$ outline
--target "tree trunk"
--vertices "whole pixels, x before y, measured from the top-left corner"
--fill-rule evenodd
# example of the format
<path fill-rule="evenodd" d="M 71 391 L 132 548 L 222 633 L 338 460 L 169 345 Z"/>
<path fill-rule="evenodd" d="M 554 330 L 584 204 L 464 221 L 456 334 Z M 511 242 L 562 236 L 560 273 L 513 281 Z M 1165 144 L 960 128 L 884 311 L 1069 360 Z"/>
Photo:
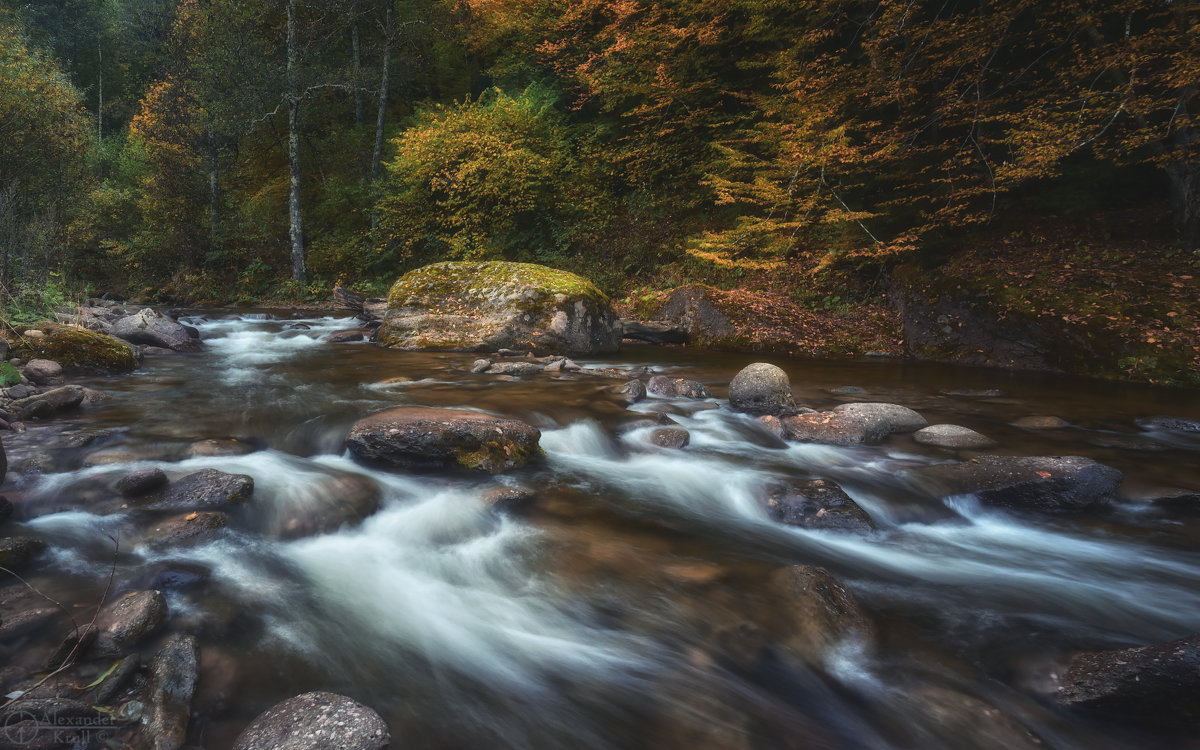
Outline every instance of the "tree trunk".
<path fill-rule="evenodd" d="M 98 81 L 97 90 L 98 95 L 97 112 L 97 125 L 98 141 L 101 141 L 103 137 L 102 122 L 103 91 L 103 57 L 100 37 L 97 35 L 97 53 L 98 57 L 97 68 Z"/>
<path fill-rule="evenodd" d="M 292 278 L 297 281 L 304 281 L 306 276 L 301 208 L 301 172 L 299 142 L 299 117 L 300 101 L 297 66 L 298 56 L 296 33 L 296 0 L 287 0 L 287 62 L 286 66 L 288 118 L 288 153 L 290 172 L 289 205 L 289 236 L 291 248 Z"/>
<path fill-rule="evenodd" d="M 354 76 L 353 89 L 355 116 L 356 125 L 362 126 L 364 118 L 363 113 L 362 81 L 359 28 L 357 22 L 352 25 L 352 59 Z"/>
<path fill-rule="evenodd" d="M 209 157 L 210 219 L 210 246 L 215 249 L 219 244 L 220 222 L 219 153 L 214 124 L 210 118 L 208 123 L 207 134 Z"/>
<path fill-rule="evenodd" d="M 377 112 L 375 138 L 370 177 L 373 199 L 371 217 L 371 227 L 374 232 L 378 222 L 378 213 L 375 207 L 378 196 L 378 181 L 380 177 L 387 103 L 389 94 L 391 50 L 393 31 L 392 9 L 390 2 L 386 11 L 385 34 Z"/>

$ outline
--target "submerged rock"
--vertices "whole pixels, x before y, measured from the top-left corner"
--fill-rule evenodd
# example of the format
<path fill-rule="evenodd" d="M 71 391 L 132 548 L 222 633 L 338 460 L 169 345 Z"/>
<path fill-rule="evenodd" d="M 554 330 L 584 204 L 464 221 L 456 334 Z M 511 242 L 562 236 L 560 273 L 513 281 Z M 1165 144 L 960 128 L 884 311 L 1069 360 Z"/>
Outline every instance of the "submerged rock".
<path fill-rule="evenodd" d="M 162 489 L 170 483 L 165 471 L 157 467 L 149 467 L 134 471 L 124 476 L 115 483 L 114 488 L 123 497 L 129 498 L 140 497 Z"/>
<path fill-rule="evenodd" d="M 784 524 L 806 528 L 861 532 L 873 531 L 875 526 L 869 515 L 833 481 L 821 479 L 799 481 L 771 488 L 766 499 L 767 512 L 772 519 Z"/>
<path fill-rule="evenodd" d="M 518 420 L 496 417 L 472 411 L 419 407 L 397 407 L 366 417 L 353 424 L 346 439 L 347 448 L 358 458 L 408 468 L 420 469 L 454 467 L 494 473 L 522 466 L 539 453 L 540 430 Z"/>
<path fill-rule="evenodd" d="M 681 449 L 687 446 L 690 441 L 690 433 L 685 429 L 677 427 L 662 427 L 656 429 L 650 434 L 650 442 L 659 447 L 669 449 Z"/>
<path fill-rule="evenodd" d="M 811 566 L 793 566 L 777 571 L 771 578 L 771 589 L 787 627 L 782 644 L 786 650 L 811 663 L 823 663 L 832 651 L 841 646 L 849 644 L 866 651 L 874 649 L 876 636 L 874 624 L 846 587 L 823 568 Z"/>
<path fill-rule="evenodd" d="M 12 406 L 22 412 L 35 411 L 35 405 L 42 401 L 47 405 L 41 409 L 49 414 L 53 414 L 75 408 L 82 403 L 86 395 L 85 389 L 77 385 L 67 385 L 12 402 Z"/>
<path fill-rule="evenodd" d="M 0 567 L 6 568 L 10 570 L 16 570 L 23 567 L 36 556 L 46 549 L 46 543 L 40 539 L 22 536 L 0 538 Z"/>
<path fill-rule="evenodd" d="M 776 415 L 788 412 L 795 407 L 789 379 L 785 371 L 774 365 L 767 363 L 754 363 L 744 368 L 735 375 L 729 386 L 729 400 L 731 408 L 736 411 L 759 415 Z"/>
<path fill-rule="evenodd" d="M 234 742 L 233 750 L 381 750 L 390 744 L 390 733 L 386 724 L 374 710 L 347 697 L 325 692 L 313 692 L 294 697 L 275 705 L 252 721 Z"/>
<path fill-rule="evenodd" d="M 1200 433 L 1200 420 L 1166 416 L 1156 416 L 1158 417 L 1140 418 L 1134 421 L 1141 429 L 1149 431 L 1157 431 L 1161 430 L 1188 433 Z"/>
<path fill-rule="evenodd" d="M 274 514 L 268 523 L 268 532 L 281 538 L 292 539 L 333 532 L 345 525 L 357 524 L 377 510 L 383 493 L 375 481 L 365 476 L 354 474 L 346 474 L 339 476 L 326 478 L 314 483 L 310 490 L 277 502 L 273 510 Z"/>
<path fill-rule="evenodd" d="M 574 274 L 528 263 L 494 262 L 442 262 L 412 271 L 398 280 L 389 293 L 387 311 L 376 338 L 380 346 L 410 350 L 491 351 L 513 349 L 585 355 L 618 350 L 621 332 L 609 299 L 589 281 Z"/>
<path fill-rule="evenodd" d="M 152 523 L 146 533 L 145 542 L 153 546 L 168 547 L 177 547 L 196 544 L 211 539 L 223 530 L 228 524 L 228 516 L 222 512 L 212 511 L 204 511 L 177 515 Z"/>
<path fill-rule="evenodd" d="M 923 428 L 915 432 L 913 437 L 916 442 L 926 445 L 956 450 L 978 450 L 987 448 L 997 445 L 996 441 L 969 428 L 950 424 L 938 424 Z"/>
<path fill-rule="evenodd" d="M 909 479 L 943 497 L 973 493 L 983 504 L 1014 509 L 1043 510 L 1074 510 L 1113 499 L 1124 477 L 1121 472 L 1087 458 L 1075 456 L 1059 457 L 982 456 L 967 462 L 927 466 L 908 472 Z"/>
<path fill-rule="evenodd" d="M 1082 653 L 1073 657 L 1060 677 L 1056 699 L 1064 705 L 1110 716 L 1118 716 L 1138 721 L 1194 726 L 1200 724 L 1200 704 L 1196 699 L 1200 686 L 1200 634 L 1194 634 L 1178 640 L 1150 646 L 1120 650 Z"/>
<path fill-rule="evenodd" d="M 1025 429 L 1036 430 L 1060 429 L 1069 426 L 1068 422 L 1057 416 L 1050 416 L 1032 415 L 1016 419 L 1012 424 Z"/>
<path fill-rule="evenodd" d="M 609 392 L 630 403 L 635 403 L 646 398 L 647 392 L 645 385 L 639 380 L 634 379 L 618 386 L 613 386 L 609 388 Z"/>

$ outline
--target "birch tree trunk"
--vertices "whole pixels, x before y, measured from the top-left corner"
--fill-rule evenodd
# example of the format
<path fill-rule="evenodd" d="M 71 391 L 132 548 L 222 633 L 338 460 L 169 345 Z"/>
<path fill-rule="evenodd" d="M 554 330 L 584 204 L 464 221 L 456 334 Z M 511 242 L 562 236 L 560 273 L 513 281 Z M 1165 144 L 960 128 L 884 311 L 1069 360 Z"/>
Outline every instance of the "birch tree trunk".
<path fill-rule="evenodd" d="M 301 171 L 299 147 L 299 119 L 300 99 L 297 68 L 298 58 L 296 31 L 296 0 L 287 0 L 287 62 L 286 66 L 288 119 L 288 155 L 290 171 L 289 206 L 289 235 L 291 248 L 292 278 L 297 281 L 306 281 L 306 276 L 301 208 Z"/>
<path fill-rule="evenodd" d="M 374 148 L 371 165 L 370 179 L 372 188 L 373 202 L 371 216 L 371 229 L 376 230 L 378 219 L 378 212 L 374 205 L 378 197 L 378 181 L 380 177 L 387 103 L 389 94 L 391 50 L 393 31 L 392 7 L 390 1 L 386 11 L 385 34 L 378 101 Z"/>

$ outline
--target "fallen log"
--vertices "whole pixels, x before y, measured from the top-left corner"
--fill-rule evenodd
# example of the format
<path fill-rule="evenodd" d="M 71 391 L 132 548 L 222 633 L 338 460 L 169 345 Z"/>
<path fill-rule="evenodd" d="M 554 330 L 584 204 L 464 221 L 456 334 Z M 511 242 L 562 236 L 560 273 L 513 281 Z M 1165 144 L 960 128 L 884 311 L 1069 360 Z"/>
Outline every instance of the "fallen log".
<path fill-rule="evenodd" d="M 387 306 L 386 300 L 381 298 L 367 298 L 337 285 L 333 291 L 333 297 L 343 308 L 353 311 L 358 319 L 371 323 L 379 323 L 383 319 Z"/>

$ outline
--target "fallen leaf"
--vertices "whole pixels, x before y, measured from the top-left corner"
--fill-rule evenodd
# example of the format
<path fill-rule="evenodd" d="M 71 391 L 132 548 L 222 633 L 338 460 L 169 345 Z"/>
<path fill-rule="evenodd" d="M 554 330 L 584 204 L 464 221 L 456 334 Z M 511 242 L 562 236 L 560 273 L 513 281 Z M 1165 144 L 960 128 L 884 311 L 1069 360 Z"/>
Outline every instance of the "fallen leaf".
<path fill-rule="evenodd" d="M 1043 471 L 1039 471 L 1035 473 L 1040 477 L 1045 478 L 1049 478 L 1053 475 L 1049 472 Z"/>

